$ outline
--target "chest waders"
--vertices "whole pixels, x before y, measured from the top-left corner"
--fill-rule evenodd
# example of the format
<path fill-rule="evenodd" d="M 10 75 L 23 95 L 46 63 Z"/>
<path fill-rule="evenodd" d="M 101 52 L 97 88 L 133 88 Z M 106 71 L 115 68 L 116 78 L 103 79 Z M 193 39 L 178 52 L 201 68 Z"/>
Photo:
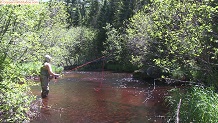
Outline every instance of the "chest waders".
<path fill-rule="evenodd" d="M 49 84 L 50 78 L 49 80 L 50 75 L 47 69 L 43 66 L 42 68 L 41 66 L 40 75 L 41 86 L 42 90 L 41 95 L 42 98 L 46 98 L 48 96 L 49 90 Z"/>

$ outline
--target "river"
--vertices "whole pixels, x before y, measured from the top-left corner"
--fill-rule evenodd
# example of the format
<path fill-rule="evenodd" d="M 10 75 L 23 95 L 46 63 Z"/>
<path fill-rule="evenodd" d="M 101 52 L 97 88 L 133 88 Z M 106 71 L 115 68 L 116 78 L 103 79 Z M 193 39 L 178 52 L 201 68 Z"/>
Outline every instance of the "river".
<path fill-rule="evenodd" d="M 37 98 L 40 102 L 39 115 L 30 122 L 32 123 L 162 123 L 166 120 L 165 116 L 168 110 L 164 101 L 164 96 L 168 95 L 167 90 L 171 87 L 150 85 L 147 83 L 132 79 L 132 74 L 128 73 L 124 73 L 102 72 L 79 72 L 73 71 L 71 72 L 65 72 L 63 77 L 56 80 L 52 80 L 50 83 L 50 92 L 48 97 L 44 99 L 40 99 L 40 93 L 41 89 L 39 85 L 31 87 L 32 93 L 37 96 Z"/>

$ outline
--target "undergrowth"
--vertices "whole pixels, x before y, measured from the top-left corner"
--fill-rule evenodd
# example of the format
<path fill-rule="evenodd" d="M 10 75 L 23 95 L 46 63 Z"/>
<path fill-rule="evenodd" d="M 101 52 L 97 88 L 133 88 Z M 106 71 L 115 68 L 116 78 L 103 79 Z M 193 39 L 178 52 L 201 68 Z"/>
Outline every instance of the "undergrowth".
<path fill-rule="evenodd" d="M 177 88 L 170 90 L 171 96 L 166 97 L 166 101 L 168 102 L 171 109 L 169 114 L 170 118 L 168 119 L 168 123 L 174 122 L 178 120 L 178 118 L 180 123 L 192 123 L 190 122 L 197 123 L 217 123 L 218 121 L 218 95 L 214 90 L 213 88 L 206 88 L 197 86 L 193 86 L 193 87 L 182 89 Z M 180 105 L 179 106 L 180 99 L 181 101 Z"/>

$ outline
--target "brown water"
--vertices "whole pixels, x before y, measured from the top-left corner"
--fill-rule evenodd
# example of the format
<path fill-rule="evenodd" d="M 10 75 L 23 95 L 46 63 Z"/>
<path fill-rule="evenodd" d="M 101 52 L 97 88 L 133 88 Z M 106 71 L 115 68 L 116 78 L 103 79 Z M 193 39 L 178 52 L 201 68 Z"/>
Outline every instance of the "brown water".
<path fill-rule="evenodd" d="M 103 77 L 101 72 L 66 72 L 63 78 L 58 79 L 58 81 L 52 80 L 50 83 L 50 92 L 48 97 L 44 99 L 40 98 L 40 93 L 41 89 L 40 86 L 36 86 L 32 87 L 33 94 L 37 96 L 39 101 L 41 100 L 41 105 L 39 117 L 35 118 L 31 123 L 160 123 L 164 122 L 164 117 L 167 111 L 167 109 L 164 104 L 163 97 L 168 94 L 166 90 L 170 87 L 159 87 L 151 85 L 150 86 L 144 82 L 137 81 L 132 79 L 132 75 L 125 73 L 120 73 L 104 72 Z"/>

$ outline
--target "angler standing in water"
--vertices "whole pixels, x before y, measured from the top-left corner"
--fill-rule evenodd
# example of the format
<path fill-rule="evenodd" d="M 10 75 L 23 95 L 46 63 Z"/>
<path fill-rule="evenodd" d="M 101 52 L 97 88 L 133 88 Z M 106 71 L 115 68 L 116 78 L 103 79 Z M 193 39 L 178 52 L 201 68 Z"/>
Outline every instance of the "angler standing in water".
<path fill-rule="evenodd" d="M 43 65 L 41 68 L 40 74 L 40 78 L 42 90 L 41 95 L 42 98 L 46 98 L 48 95 L 49 91 L 49 87 L 50 75 L 53 77 L 55 77 L 55 80 L 58 76 L 59 78 L 59 74 L 57 74 L 53 72 L 52 73 L 51 63 L 50 65 L 51 59 L 52 58 L 48 55 L 46 55 L 45 58 Z"/>

